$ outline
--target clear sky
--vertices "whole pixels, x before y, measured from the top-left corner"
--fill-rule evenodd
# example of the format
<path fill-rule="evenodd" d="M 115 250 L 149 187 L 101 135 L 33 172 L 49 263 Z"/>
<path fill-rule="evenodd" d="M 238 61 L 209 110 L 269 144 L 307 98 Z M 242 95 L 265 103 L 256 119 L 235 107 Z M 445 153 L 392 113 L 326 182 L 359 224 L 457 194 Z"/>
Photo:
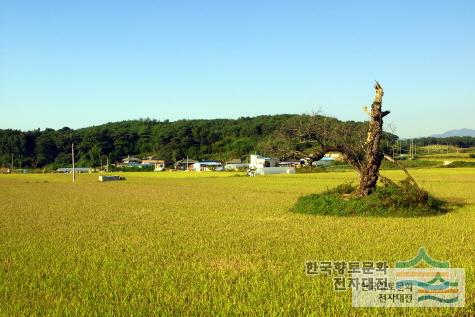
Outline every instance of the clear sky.
<path fill-rule="evenodd" d="M 401 137 L 422 136 L 458 128 L 475 128 L 475 1 L 198 1 L 47 1 L 1 0 L 0 8 L 0 128 L 26 129 L 67 126 L 76 128 L 113 121 L 148 117 L 157 119 L 208 118 L 233 118 L 263 114 L 302 113 L 320 109 L 325 113 L 343 119 L 364 120 L 365 116 L 360 107 L 370 104 L 373 97 L 372 86 L 376 78 L 385 88 L 384 106 L 393 112 L 385 119 Z"/>

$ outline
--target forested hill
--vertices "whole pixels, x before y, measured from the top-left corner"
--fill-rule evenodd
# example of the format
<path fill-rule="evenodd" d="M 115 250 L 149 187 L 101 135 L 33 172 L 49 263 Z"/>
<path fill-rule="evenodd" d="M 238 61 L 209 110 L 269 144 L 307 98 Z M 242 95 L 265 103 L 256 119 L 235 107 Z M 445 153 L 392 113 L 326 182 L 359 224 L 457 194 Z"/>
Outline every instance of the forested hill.
<path fill-rule="evenodd" d="M 147 119 L 118 122 L 74 130 L 66 127 L 58 130 L 49 129 L 29 131 L 9 130 L 0 130 L 0 165 L 10 166 L 13 153 L 14 166 L 31 167 L 42 167 L 48 165 L 53 168 L 71 164 L 71 143 L 75 144 L 78 166 L 100 166 L 100 160 L 108 157 L 113 162 L 129 154 L 142 156 L 151 155 L 163 159 L 173 161 L 181 159 L 187 156 L 194 159 L 215 159 L 224 160 L 241 157 L 258 150 L 258 143 L 273 132 L 282 122 L 296 115 L 274 115 L 272 116 L 244 117 L 237 119 L 228 119 L 161 121 Z"/>

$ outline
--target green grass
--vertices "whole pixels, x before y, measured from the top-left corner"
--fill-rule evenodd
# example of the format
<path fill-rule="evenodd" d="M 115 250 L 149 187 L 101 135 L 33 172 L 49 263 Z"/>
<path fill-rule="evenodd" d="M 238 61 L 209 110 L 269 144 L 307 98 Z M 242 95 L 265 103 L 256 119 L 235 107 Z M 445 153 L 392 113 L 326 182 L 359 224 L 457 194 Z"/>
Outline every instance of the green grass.
<path fill-rule="evenodd" d="M 402 165 L 406 168 L 425 168 L 438 167 L 443 165 L 443 162 L 438 160 L 425 160 L 415 159 L 413 160 L 398 160 L 398 163 Z M 385 159 L 386 160 L 383 160 L 381 165 L 381 169 L 385 170 L 386 169 L 395 169 L 399 170 L 400 168 L 395 164 Z"/>
<path fill-rule="evenodd" d="M 475 162 L 475 147 L 465 148 L 459 148 L 455 146 L 449 146 L 449 151 L 447 152 L 447 145 L 431 145 L 430 147 L 426 146 L 417 146 L 416 156 L 418 160 L 444 161 L 448 160 L 467 161 L 471 162 Z"/>
<path fill-rule="evenodd" d="M 361 197 L 356 196 L 356 186 L 351 183 L 346 183 L 321 193 L 313 194 L 300 197 L 292 210 L 296 212 L 318 215 L 353 216 L 354 217 L 366 216 L 383 217 L 415 217 L 440 215 L 448 211 L 449 207 L 447 203 L 430 195 L 423 189 L 418 188 L 405 179 L 399 183 L 392 183 L 378 186 L 372 195 Z"/>
<path fill-rule="evenodd" d="M 346 172 L 250 177 L 231 177 L 237 173 L 126 173 L 127 181 L 104 183 L 97 182 L 97 175 L 79 175 L 77 184 L 72 184 L 70 175 L 0 175 L 2 208 L 0 214 L 0 316 L 120 315 L 124 316 L 177 315 L 273 315 L 358 316 L 370 315 L 389 316 L 431 316 L 474 315 L 475 309 L 475 168 L 443 169 L 416 169 L 412 173 L 422 187 L 438 197 L 463 203 L 464 207 L 440 216 L 415 218 L 385 218 L 316 216 L 289 212 L 300 196 L 319 192 L 356 178 L 355 172 Z M 309 260 L 387 260 L 391 265 L 397 260 L 412 258 L 422 245 L 436 259 L 449 260 L 452 266 L 466 269 L 466 307 L 462 309 L 421 308 L 417 309 L 354 309 L 351 305 L 351 292 L 333 293 L 331 279 L 323 276 L 310 278 L 304 274 L 304 261 Z M 403 179 L 403 173 L 390 170 L 382 173 L 394 179 Z"/>
<path fill-rule="evenodd" d="M 440 161 L 451 161 L 455 160 L 460 161 L 475 162 L 475 158 L 469 156 L 469 154 L 461 155 L 457 155 L 453 153 L 448 153 L 450 154 L 444 154 L 424 155 L 417 155 L 417 160 L 421 160 Z"/>

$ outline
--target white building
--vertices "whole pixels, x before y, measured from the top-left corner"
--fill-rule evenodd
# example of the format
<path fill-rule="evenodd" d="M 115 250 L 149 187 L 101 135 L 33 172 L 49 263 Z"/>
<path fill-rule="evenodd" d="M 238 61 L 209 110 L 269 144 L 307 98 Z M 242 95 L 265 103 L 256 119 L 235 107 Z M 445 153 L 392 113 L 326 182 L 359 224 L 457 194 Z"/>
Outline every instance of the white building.
<path fill-rule="evenodd" d="M 249 168 L 261 168 L 274 167 L 278 166 L 279 161 L 275 159 L 261 156 L 259 155 L 253 154 L 255 155 L 250 155 L 250 159 Z"/>
<path fill-rule="evenodd" d="M 255 174 L 257 175 L 261 175 L 280 174 L 295 174 L 296 172 L 295 167 L 261 167 L 263 168 L 258 168 L 255 170 Z"/>
<path fill-rule="evenodd" d="M 254 175 L 282 174 L 295 174 L 295 167 L 279 167 L 279 160 L 275 159 L 258 155 L 250 155 L 250 163 L 249 165 L 250 173 Z"/>
<path fill-rule="evenodd" d="M 245 170 L 249 168 L 249 163 L 229 163 L 225 165 L 224 168 L 226 171 L 230 171 Z"/>
<path fill-rule="evenodd" d="M 223 170 L 222 163 L 217 161 L 201 161 L 203 162 L 198 162 L 194 163 L 192 169 L 195 171 L 221 171 Z"/>
<path fill-rule="evenodd" d="M 224 166 L 224 170 L 229 171 L 245 170 L 249 168 L 249 163 L 244 163 L 239 159 L 232 159 L 234 160 L 227 161 L 225 165 Z"/>

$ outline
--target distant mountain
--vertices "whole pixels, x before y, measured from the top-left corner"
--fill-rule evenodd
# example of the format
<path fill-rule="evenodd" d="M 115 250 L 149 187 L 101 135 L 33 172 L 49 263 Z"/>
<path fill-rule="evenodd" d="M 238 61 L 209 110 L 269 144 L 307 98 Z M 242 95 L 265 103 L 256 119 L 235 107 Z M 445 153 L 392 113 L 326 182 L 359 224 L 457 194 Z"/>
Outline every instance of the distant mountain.
<path fill-rule="evenodd" d="M 475 137 L 475 130 L 471 129 L 459 129 L 455 130 L 450 130 L 441 134 L 435 134 L 431 135 L 431 137 L 442 138 L 458 136 L 468 136 Z"/>

